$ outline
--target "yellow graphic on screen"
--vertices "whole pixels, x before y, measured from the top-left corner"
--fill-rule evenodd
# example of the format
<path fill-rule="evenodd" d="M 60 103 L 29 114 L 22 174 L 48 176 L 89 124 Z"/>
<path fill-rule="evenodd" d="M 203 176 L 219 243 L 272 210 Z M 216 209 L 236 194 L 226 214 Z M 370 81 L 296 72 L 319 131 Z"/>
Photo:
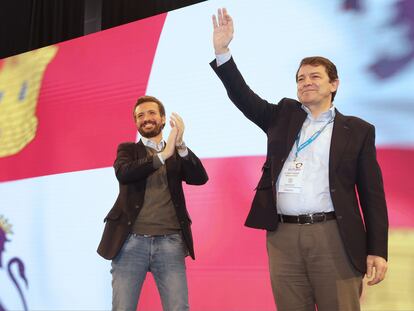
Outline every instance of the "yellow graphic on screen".
<path fill-rule="evenodd" d="M 38 122 L 36 115 L 36 107 L 43 76 L 46 68 L 57 52 L 57 46 L 49 46 L 44 48 L 17 55 L 4 59 L 4 63 L 0 68 L 0 158 L 17 154 L 35 138 Z"/>

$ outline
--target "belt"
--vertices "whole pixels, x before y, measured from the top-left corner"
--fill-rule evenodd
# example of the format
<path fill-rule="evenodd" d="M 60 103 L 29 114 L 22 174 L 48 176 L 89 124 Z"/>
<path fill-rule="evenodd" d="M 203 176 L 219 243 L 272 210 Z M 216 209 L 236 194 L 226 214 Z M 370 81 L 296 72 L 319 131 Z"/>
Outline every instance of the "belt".
<path fill-rule="evenodd" d="M 323 213 L 316 213 L 297 215 L 286 215 L 278 214 L 278 218 L 281 223 L 286 223 L 307 224 L 311 224 L 320 222 L 324 222 L 328 220 L 336 219 L 335 212 L 331 212 L 325 213 L 321 212 Z"/>
<path fill-rule="evenodd" d="M 179 232 L 176 233 L 162 234 L 155 235 L 145 234 L 130 233 L 130 235 L 141 237 L 148 238 L 152 238 L 167 237 L 172 235 L 179 234 Z"/>

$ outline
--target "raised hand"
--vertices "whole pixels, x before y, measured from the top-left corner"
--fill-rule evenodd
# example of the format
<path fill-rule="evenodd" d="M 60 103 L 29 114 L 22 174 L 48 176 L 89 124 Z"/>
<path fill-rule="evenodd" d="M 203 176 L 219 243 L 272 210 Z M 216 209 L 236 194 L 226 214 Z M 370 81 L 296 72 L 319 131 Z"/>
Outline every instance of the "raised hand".
<path fill-rule="evenodd" d="M 176 146 L 181 146 L 183 142 L 183 136 L 185 128 L 185 126 L 183 120 L 177 113 L 173 112 L 171 116 L 171 120 L 175 125 L 178 131 L 176 142 Z"/>
<path fill-rule="evenodd" d="M 233 21 L 231 17 L 227 12 L 226 8 L 218 9 L 217 18 L 214 14 L 212 17 L 213 26 L 214 30 L 213 35 L 213 42 L 216 55 L 217 54 L 221 54 L 225 53 L 229 50 L 228 47 L 233 37 L 234 29 L 233 25 Z"/>

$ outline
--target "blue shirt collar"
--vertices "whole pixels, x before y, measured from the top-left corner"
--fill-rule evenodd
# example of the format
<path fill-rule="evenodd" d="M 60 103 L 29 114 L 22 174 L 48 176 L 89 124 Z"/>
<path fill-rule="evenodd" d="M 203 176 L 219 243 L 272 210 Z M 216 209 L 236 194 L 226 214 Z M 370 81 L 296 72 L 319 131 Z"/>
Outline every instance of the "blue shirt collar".
<path fill-rule="evenodd" d="M 301 107 L 307 114 L 307 118 L 311 120 L 312 121 L 328 121 L 335 117 L 335 107 L 332 103 L 332 106 L 326 111 L 320 114 L 316 119 L 313 117 L 311 112 L 309 108 L 302 104 Z"/>
<path fill-rule="evenodd" d="M 151 140 L 147 138 L 143 137 L 141 137 L 141 140 L 145 146 L 153 149 L 159 152 L 163 150 L 166 144 L 164 140 L 161 140 L 159 144 L 158 144 Z"/>

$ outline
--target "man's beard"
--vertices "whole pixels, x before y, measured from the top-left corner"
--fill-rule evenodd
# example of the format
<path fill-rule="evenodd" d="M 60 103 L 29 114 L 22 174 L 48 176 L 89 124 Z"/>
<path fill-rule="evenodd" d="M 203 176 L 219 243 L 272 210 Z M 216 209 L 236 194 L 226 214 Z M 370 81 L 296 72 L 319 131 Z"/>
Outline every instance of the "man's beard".
<path fill-rule="evenodd" d="M 157 124 L 156 122 L 152 121 L 147 121 L 142 124 L 138 130 L 139 134 L 144 137 L 147 138 L 151 138 L 156 136 L 160 134 L 164 126 L 164 124 Z M 155 125 L 151 131 L 145 131 L 144 126 L 149 123 Z"/>

